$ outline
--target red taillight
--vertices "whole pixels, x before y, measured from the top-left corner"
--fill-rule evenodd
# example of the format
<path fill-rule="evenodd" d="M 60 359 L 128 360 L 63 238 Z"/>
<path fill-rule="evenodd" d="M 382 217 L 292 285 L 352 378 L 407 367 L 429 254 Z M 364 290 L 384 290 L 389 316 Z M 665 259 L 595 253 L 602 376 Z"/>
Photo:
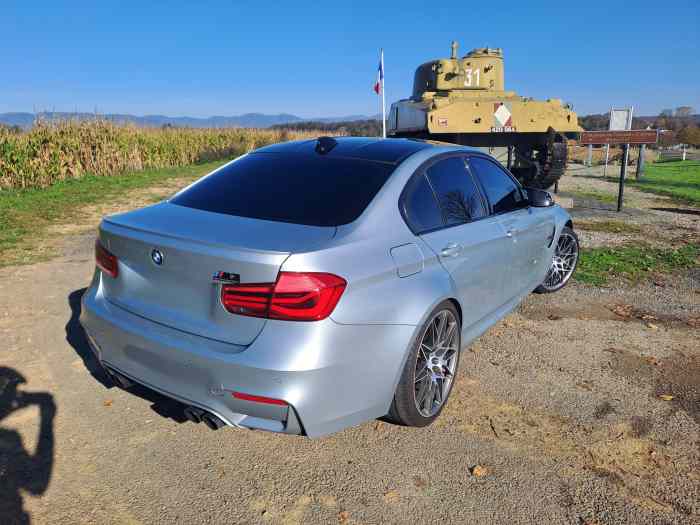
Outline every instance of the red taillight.
<path fill-rule="evenodd" d="M 221 292 L 221 301 L 226 310 L 235 314 L 285 320 L 312 321 L 324 319 L 332 313 L 346 287 L 346 281 L 336 275 L 325 273 L 316 273 L 280 272 L 276 283 L 248 284 L 223 284 Z"/>
<path fill-rule="evenodd" d="M 242 393 L 243 392 L 232 392 L 232 397 L 243 400 L 261 403 L 269 404 L 286 406 L 288 404 L 284 401 L 279 399 L 265 397 Z"/>
<path fill-rule="evenodd" d="M 270 284 L 226 284 L 222 285 L 221 296 L 222 303 L 226 310 L 232 313 L 236 314 L 259 317 L 267 317 L 269 306 L 270 298 L 274 288 L 274 283 Z"/>
<path fill-rule="evenodd" d="M 95 243 L 95 253 L 96 265 L 104 272 L 114 278 L 118 277 L 118 266 L 117 257 L 109 252 L 101 243 L 98 238 Z"/>

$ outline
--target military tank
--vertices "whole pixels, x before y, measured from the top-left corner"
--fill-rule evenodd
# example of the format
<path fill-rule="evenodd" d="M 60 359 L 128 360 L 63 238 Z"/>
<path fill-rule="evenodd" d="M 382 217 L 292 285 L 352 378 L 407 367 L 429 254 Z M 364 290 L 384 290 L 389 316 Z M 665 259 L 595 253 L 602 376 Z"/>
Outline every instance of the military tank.
<path fill-rule="evenodd" d="M 520 96 L 514 92 L 505 90 L 503 54 L 501 48 L 475 48 L 460 59 L 457 55 L 458 43 L 452 42 L 450 58 L 434 60 L 420 65 L 415 72 L 412 97 L 392 103 L 388 117 L 388 136 L 425 138 L 478 147 L 506 147 L 508 154 L 507 167 L 525 186 L 546 189 L 556 183 L 565 171 L 567 159 L 567 139 L 577 138 L 582 129 L 579 125 L 576 113 L 559 99 L 536 100 Z"/>

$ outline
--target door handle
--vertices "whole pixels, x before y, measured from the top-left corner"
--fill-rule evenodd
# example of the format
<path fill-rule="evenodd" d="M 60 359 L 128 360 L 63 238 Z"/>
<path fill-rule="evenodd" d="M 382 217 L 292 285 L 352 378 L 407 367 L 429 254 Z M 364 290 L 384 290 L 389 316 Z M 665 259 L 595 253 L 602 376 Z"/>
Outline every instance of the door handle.
<path fill-rule="evenodd" d="M 514 234 L 518 232 L 517 231 L 513 229 L 510 229 L 506 231 L 506 236 L 510 238 L 511 236 L 512 238 Z"/>
<path fill-rule="evenodd" d="M 442 257 L 455 257 L 460 254 L 462 250 L 462 246 L 458 243 L 450 242 L 442 249 L 440 253 Z"/>

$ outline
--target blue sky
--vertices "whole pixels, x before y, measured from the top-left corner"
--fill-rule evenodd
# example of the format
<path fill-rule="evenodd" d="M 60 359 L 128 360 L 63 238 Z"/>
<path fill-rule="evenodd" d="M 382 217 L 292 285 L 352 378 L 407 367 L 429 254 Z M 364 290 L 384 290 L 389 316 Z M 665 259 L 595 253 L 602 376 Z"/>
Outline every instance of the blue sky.
<path fill-rule="evenodd" d="M 449 55 L 450 40 L 459 40 L 461 54 L 476 46 L 503 47 L 506 59 L 506 88 L 537 98 L 557 97 L 571 102 L 580 114 L 605 111 L 612 105 L 635 105 L 635 114 L 656 114 L 663 108 L 692 104 L 700 112 L 700 1 L 690 2 L 538 2 L 534 1 L 466 2 L 359 1 L 341 2 L 203 1 L 75 2 L 3 1 L 0 23 L 0 112 L 41 110 L 118 112 L 198 116 L 288 112 L 306 117 L 377 113 L 377 98 L 371 90 L 376 72 L 378 47 L 385 49 L 387 103 L 410 94 L 414 68 L 424 61 Z"/>

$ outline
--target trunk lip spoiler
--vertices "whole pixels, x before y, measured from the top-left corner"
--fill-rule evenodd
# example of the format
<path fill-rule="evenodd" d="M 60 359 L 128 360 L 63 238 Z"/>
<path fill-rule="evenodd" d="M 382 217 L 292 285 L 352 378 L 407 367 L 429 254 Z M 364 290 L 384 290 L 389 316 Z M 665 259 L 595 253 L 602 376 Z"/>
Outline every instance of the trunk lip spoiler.
<path fill-rule="evenodd" d="M 105 229 L 109 231 L 113 229 L 123 229 L 143 234 L 156 236 L 176 241 L 183 241 L 206 246 L 222 249 L 233 249 L 246 252 L 279 255 L 289 255 L 291 252 L 280 250 L 274 250 L 259 248 L 252 248 L 235 244 L 206 241 L 186 236 L 172 234 L 153 229 L 143 228 L 136 226 L 115 221 L 105 216 L 100 226 L 100 230 Z"/>

